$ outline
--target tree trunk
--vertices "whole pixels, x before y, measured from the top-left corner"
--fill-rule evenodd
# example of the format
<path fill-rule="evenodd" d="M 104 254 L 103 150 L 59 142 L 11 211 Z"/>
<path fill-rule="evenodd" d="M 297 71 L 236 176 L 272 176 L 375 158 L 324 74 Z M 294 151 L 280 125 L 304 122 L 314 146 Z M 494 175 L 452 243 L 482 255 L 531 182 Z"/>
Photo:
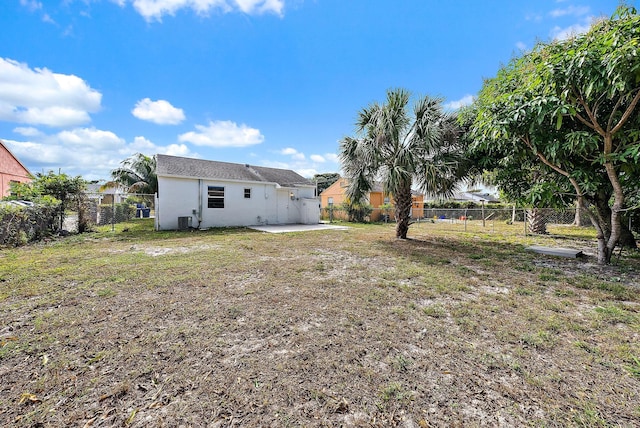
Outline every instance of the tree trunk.
<path fill-rule="evenodd" d="M 609 239 L 611 232 L 611 223 L 612 213 L 609 205 L 609 201 L 611 194 L 602 190 L 597 193 L 595 203 L 598 220 L 604 230 L 605 239 Z M 620 233 L 619 244 L 626 248 L 637 249 L 637 243 L 633 234 L 626 223 L 623 221 L 622 216 L 619 217 L 620 223 Z"/>
<path fill-rule="evenodd" d="M 582 225 L 582 221 L 581 213 L 584 207 L 583 206 L 583 199 L 579 196 L 576 201 L 576 210 L 573 225 L 579 227 L 583 226 Z"/>
<path fill-rule="evenodd" d="M 635 237 L 632 232 L 629 228 L 627 224 L 621 219 L 621 234 L 619 242 L 622 247 L 632 249 L 638 249 L 637 243 Z"/>
<path fill-rule="evenodd" d="M 624 207 L 625 198 L 624 191 L 619 180 L 618 174 L 612 162 L 608 161 L 604 163 L 604 166 L 609 180 L 613 188 L 613 196 L 614 200 L 613 205 L 611 208 L 611 234 L 607 243 L 608 256 L 606 263 L 610 263 L 611 256 L 616 246 L 619 242 L 621 235 L 622 218 L 621 214 Z M 613 136 L 609 134 L 605 136 L 605 147 L 604 154 L 607 155 L 612 153 L 613 141 Z"/>
<path fill-rule="evenodd" d="M 537 208 L 532 208 L 534 209 L 527 210 L 527 218 L 529 227 L 529 231 L 534 234 L 547 234 L 546 225 L 546 219 L 544 215 L 543 211 Z"/>
<path fill-rule="evenodd" d="M 598 192 L 597 196 L 595 201 L 590 201 L 586 198 L 584 202 L 592 202 L 594 209 L 590 208 L 587 204 L 583 204 L 583 212 L 588 215 L 588 217 L 596 230 L 597 242 L 597 258 L 598 264 L 606 264 L 606 260 L 611 257 L 607 250 L 606 244 L 610 231 L 610 226 L 608 223 L 608 213 L 603 213 L 601 209 L 602 208 L 601 203 L 603 192 Z M 605 206 L 608 200 L 608 195 L 605 199 Z"/>
<path fill-rule="evenodd" d="M 406 240 L 410 222 L 410 213 L 412 205 L 411 182 L 408 182 L 401 186 L 394 195 L 395 205 L 396 229 L 396 238 L 405 239 Z"/>

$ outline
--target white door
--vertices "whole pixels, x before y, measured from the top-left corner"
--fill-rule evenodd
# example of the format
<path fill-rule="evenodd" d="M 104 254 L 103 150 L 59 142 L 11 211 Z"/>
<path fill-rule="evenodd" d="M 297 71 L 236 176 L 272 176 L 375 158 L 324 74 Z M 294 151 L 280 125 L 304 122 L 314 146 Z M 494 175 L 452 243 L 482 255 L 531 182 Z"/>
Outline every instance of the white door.
<path fill-rule="evenodd" d="M 289 190 L 277 190 L 277 224 L 287 224 L 291 223 L 289 216 L 289 209 L 290 203 Z"/>

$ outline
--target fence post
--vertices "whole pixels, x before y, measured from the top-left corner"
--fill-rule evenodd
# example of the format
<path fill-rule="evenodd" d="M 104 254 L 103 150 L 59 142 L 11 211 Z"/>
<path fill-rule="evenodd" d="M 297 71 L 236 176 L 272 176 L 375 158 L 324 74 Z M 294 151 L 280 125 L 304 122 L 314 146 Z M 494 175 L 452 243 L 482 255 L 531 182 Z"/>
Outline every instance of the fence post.
<path fill-rule="evenodd" d="M 464 221 L 464 229 L 466 233 L 467 231 L 467 225 L 468 213 L 468 209 L 465 208 Z"/>
<path fill-rule="evenodd" d="M 112 230 L 110 231 L 114 232 L 115 230 L 115 191 L 112 198 L 112 211 L 111 222 Z"/>

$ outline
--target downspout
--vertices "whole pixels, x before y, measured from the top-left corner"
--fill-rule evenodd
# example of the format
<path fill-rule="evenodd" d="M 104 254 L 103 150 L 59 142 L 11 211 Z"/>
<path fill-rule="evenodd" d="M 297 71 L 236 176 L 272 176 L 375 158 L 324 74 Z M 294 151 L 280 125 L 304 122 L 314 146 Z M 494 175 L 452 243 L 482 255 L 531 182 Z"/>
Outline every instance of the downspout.
<path fill-rule="evenodd" d="M 198 199 L 198 213 L 197 217 L 198 223 L 197 229 L 200 229 L 201 221 L 202 223 L 203 192 L 203 180 L 199 178 L 198 182 L 199 186 Z"/>

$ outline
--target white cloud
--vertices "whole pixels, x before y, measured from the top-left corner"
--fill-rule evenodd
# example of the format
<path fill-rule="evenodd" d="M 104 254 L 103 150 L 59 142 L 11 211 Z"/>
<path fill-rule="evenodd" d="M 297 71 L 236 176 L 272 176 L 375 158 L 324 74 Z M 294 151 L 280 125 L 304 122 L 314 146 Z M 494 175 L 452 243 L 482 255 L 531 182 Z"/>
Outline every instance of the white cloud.
<path fill-rule="evenodd" d="M 525 51 L 527 48 L 526 44 L 523 42 L 520 41 L 516 43 L 516 47 L 521 51 Z"/>
<path fill-rule="evenodd" d="M 167 101 L 163 100 L 153 101 L 146 97 L 145 99 L 138 101 L 135 107 L 132 111 L 132 114 L 139 119 L 163 125 L 166 124 L 176 125 L 181 123 L 185 118 L 183 110 L 173 106 Z"/>
<path fill-rule="evenodd" d="M 313 168 L 301 168 L 303 169 L 298 168 L 293 170 L 304 177 L 309 178 L 313 177 L 314 175 L 319 174 L 317 170 Z"/>
<path fill-rule="evenodd" d="M 457 110 L 462 107 L 465 106 L 469 105 L 473 102 L 474 98 L 472 95 L 467 94 L 465 96 L 458 100 L 449 102 L 445 104 L 444 105 L 445 109 L 452 110 Z"/>
<path fill-rule="evenodd" d="M 105 131 L 92 128 L 78 128 L 76 129 L 63 131 L 57 134 L 57 140 L 69 150 L 78 150 L 82 151 L 86 150 L 97 151 L 111 151 L 125 145 L 125 141 L 114 133 L 110 131 Z"/>
<path fill-rule="evenodd" d="M 320 172 L 327 172 L 332 167 L 327 167 L 327 163 L 333 163 L 338 164 L 338 156 L 334 153 L 325 153 L 324 155 L 314 154 L 310 155 L 308 161 L 303 153 L 294 148 L 288 147 L 278 151 L 277 153 L 282 155 L 291 156 L 291 162 L 285 162 L 269 160 L 262 160 L 261 163 L 264 166 L 293 170 L 305 177 L 311 177 L 314 175 L 319 173 L 319 169 L 323 170 Z"/>
<path fill-rule="evenodd" d="M 200 15 L 208 15 L 213 9 L 223 13 L 227 13 L 235 11 L 240 11 L 247 14 L 255 14 L 272 13 L 282 17 L 284 6 L 284 0 L 130 0 L 136 11 L 148 21 L 156 20 L 161 22 L 163 15 L 174 15 L 178 10 L 185 9 L 190 9 Z M 119 0 L 118 4 L 123 3 L 123 0 Z"/>
<path fill-rule="evenodd" d="M 244 147 L 262 143 L 264 141 L 264 137 L 258 129 L 251 128 L 244 124 L 238 125 L 234 122 L 230 121 L 210 121 L 208 126 L 200 125 L 196 125 L 197 132 L 192 131 L 180 135 L 178 138 L 180 142 L 188 142 L 198 146 L 219 147 Z"/>
<path fill-rule="evenodd" d="M 141 136 L 135 137 L 133 141 L 129 143 L 112 132 L 93 128 L 77 128 L 49 135 L 40 132 L 29 137 L 27 141 L 3 140 L 17 157 L 34 172 L 61 171 L 71 176 L 79 175 L 88 180 L 109 178 L 111 170 L 116 169 L 121 161 L 138 152 L 148 155 L 159 153 L 193 157 L 199 157 L 199 155 L 191 152 L 185 144 L 172 144 L 165 146 L 160 146 Z M 34 128 L 17 128 L 24 134 L 31 133 Z"/>
<path fill-rule="evenodd" d="M 90 121 L 89 113 L 97 112 L 100 108 L 102 94 L 89 87 L 86 82 L 74 75 L 67 75 L 54 73 L 45 68 L 30 69 L 27 65 L 13 60 L 0 58 L 0 120 L 11 122 L 60 127 L 76 125 Z"/>
<path fill-rule="evenodd" d="M 198 156 L 191 152 L 185 144 L 171 144 L 167 146 L 159 146 L 142 136 L 136 136 L 130 146 L 127 146 L 127 151 L 124 153 L 133 152 L 140 152 L 149 155 L 158 153 L 177 156 L 198 157 Z"/>
<path fill-rule="evenodd" d="M 333 153 L 326 153 L 324 156 L 325 159 L 330 162 L 339 163 L 339 158 L 337 154 Z"/>
<path fill-rule="evenodd" d="M 257 13 L 260 14 L 269 12 L 282 16 L 283 11 L 284 7 L 284 0 L 235 0 L 234 1 L 243 13 L 249 14 L 253 14 Z"/>
<path fill-rule="evenodd" d="M 27 8 L 29 11 L 34 12 L 34 11 L 42 9 L 42 3 L 38 1 L 34 0 L 20 0 L 20 5 Z"/>
<path fill-rule="evenodd" d="M 549 14 L 554 18 L 565 16 L 582 16 L 587 14 L 590 12 L 590 8 L 587 6 L 570 6 L 560 9 L 556 9 L 552 10 Z"/>
<path fill-rule="evenodd" d="M 304 154 L 293 148 L 287 148 L 281 149 L 279 153 L 283 155 L 290 156 L 295 160 L 298 161 L 304 161 L 306 158 Z"/>
<path fill-rule="evenodd" d="M 40 136 L 44 135 L 41 131 L 36 128 L 32 127 L 18 127 L 13 129 L 13 132 L 27 137 L 33 137 Z"/>
<path fill-rule="evenodd" d="M 589 17 L 581 23 L 575 24 L 568 27 L 562 28 L 558 26 L 554 27 L 551 31 L 551 37 L 556 40 L 565 40 L 573 36 L 585 33 L 590 30 L 593 18 Z"/>
<path fill-rule="evenodd" d="M 199 157 L 199 155 L 192 153 L 186 145 L 182 144 L 170 144 L 169 146 L 158 148 L 160 149 L 155 152 L 168 155 L 188 157 Z"/>

